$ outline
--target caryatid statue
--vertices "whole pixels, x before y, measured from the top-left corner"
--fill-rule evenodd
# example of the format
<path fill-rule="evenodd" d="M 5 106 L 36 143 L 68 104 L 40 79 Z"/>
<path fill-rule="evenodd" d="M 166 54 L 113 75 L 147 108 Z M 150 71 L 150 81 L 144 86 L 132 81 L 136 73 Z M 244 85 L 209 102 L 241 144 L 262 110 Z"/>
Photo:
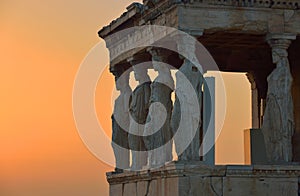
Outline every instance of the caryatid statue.
<path fill-rule="evenodd" d="M 132 91 L 129 85 L 129 71 L 122 72 L 124 73 L 118 72 L 114 72 L 115 78 L 116 89 L 121 92 L 115 101 L 114 105 L 114 109 L 112 117 L 112 146 L 114 153 L 116 162 L 116 166 L 115 171 L 117 172 L 121 172 L 125 169 L 129 169 L 129 155 L 130 157 L 128 140 L 129 120 L 129 99 L 131 95 Z"/>
<path fill-rule="evenodd" d="M 290 43 L 290 40 L 272 40 L 269 42 L 272 47 L 272 57 L 273 61 L 276 65 L 276 67 L 267 78 L 268 83 L 268 87 L 266 105 L 263 122 L 262 129 L 264 136 L 267 156 L 268 162 L 288 162 L 292 161 L 292 138 L 294 130 L 293 102 L 291 92 L 292 80 L 293 80 L 290 72 L 287 49 Z"/>
<path fill-rule="evenodd" d="M 145 124 L 149 109 L 149 101 L 151 93 L 151 89 L 150 88 L 151 82 L 150 78 L 147 73 L 147 67 L 142 65 L 136 65 L 137 62 L 132 61 L 130 61 L 133 66 L 135 80 L 139 82 L 138 86 L 134 90 L 131 97 L 129 102 L 130 104 L 129 108 L 130 114 L 130 123 L 128 141 L 129 139 L 129 147 L 131 150 L 132 157 L 132 161 L 131 170 L 139 170 L 143 169 L 143 167 L 147 165 L 147 154 L 143 138 Z"/>
<path fill-rule="evenodd" d="M 145 127 L 144 138 L 145 143 L 148 154 L 148 167 L 154 167 L 161 166 L 168 162 L 172 161 L 172 133 L 170 123 L 172 110 L 173 106 L 171 98 L 171 94 L 174 88 L 174 83 L 169 67 L 162 61 L 166 62 L 165 60 L 166 54 L 164 54 L 164 51 L 157 49 L 151 49 L 150 53 L 152 56 L 152 62 L 154 70 L 158 72 L 158 75 L 155 79 L 151 85 L 151 93 L 149 113 L 147 118 L 147 122 Z"/>
<path fill-rule="evenodd" d="M 172 115 L 172 119 L 171 123 L 174 136 L 176 134 L 178 135 L 174 138 L 175 148 L 178 155 L 178 160 L 185 161 L 200 161 L 200 129 L 202 121 L 201 122 L 202 92 L 203 79 L 202 70 L 195 54 L 195 44 L 194 40 L 182 39 L 178 39 L 178 47 L 179 53 L 185 56 L 180 56 L 184 60 L 182 65 L 176 74 L 176 81 L 175 98 L 174 109 Z"/>

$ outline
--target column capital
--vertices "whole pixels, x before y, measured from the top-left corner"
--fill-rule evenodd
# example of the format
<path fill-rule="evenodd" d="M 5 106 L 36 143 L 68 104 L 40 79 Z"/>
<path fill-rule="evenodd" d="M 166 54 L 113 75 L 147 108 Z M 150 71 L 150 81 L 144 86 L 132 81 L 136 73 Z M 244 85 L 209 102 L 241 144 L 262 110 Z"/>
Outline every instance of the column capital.
<path fill-rule="evenodd" d="M 275 34 L 271 33 L 266 36 L 266 39 L 268 43 L 272 49 L 282 49 L 287 50 L 291 43 L 291 41 L 296 39 L 296 35 L 294 34 L 287 33 Z"/>
<path fill-rule="evenodd" d="M 153 62 L 154 61 L 158 61 L 167 63 L 168 57 L 169 57 L 171 53 L 172 52 L 165 49 L 159 48 L 155 48 L 151 47 L 146 50 L 151 54 Z"/>

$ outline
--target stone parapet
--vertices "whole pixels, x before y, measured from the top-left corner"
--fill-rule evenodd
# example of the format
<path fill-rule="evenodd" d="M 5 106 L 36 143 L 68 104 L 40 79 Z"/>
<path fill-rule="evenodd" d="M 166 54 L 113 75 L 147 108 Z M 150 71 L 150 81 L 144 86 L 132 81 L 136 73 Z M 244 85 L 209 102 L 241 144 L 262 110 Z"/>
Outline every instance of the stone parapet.
<path fill-rule="evenodd" d="M 215 166 L 211 167 L 198 162 L 191 163 L 173 162 L 161 168 L 137 172 L 111 173 L 107 173 L 107 179 L 110 185 L 110 195 L 113 196 L 147 196 L 152 195 L 158 196 L 162 195 L 166 196 L 170 195 L 174 196 L 189 195 L 273 195 L 298 195 L 298 179 L 300 175 L 300 165 L 239 165 Z"/>

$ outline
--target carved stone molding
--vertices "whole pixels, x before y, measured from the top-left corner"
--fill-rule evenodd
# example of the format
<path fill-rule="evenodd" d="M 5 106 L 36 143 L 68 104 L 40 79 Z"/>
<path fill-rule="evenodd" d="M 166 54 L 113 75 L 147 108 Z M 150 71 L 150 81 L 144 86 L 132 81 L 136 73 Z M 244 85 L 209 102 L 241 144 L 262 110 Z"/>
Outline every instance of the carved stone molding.
<path fill-rule="evenodd" d="M 169 196 L 180 195 L 265 195 L 267 191 L 271 195 L 297 195 L 298 191 L 298 186 L 299 166 L 281 166 L 277 165 L 269 166 L 220 166 L 208 167 L 198 163 L 192 162 L 188 164 L 172 163 L 156 170 L 150 170 L 139 172 L 133 172 L 118 174 L 107 173 L 107 179 L 110 184 L 110 195 L 122 195 L 126 196 L 137 195 L 165 195 Z"/>
<path fill-rule="evenodd" d="M 294 34 L 268 34 L 266 38 L 266 39 L 268 43 L 272 49 L 283 49 L 287 50 L 291 43 L 291 40 L 295 40 L 296 39 L 296 35 Z"/>

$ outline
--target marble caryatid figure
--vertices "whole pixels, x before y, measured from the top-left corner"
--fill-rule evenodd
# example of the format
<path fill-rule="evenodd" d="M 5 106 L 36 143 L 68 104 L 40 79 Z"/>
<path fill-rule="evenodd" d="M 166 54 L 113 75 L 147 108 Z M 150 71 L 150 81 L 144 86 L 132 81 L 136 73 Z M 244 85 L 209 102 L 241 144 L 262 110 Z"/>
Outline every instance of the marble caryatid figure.
<path fill-rule="evenodd" d="M 140 65 L 138 66 L 133 66 L 135 80 L 139 82 L 139 84 L 133 92 L 129 102 L 130 121 L 129 134 L 128 138 L 129 142 L 129 147 L 131 150 L 132 157 L 132 161 L 131 170 L 140 170 L 147 165 L 147 154 L 143 138 L 144 129 L 149 109 L 149 101 L 151 93 L 151 87 L 150 89 L 151 82 L 150 78 L 147 73 L 147 67 Z"/>
<path fill-rule="evenodd" d="M 171 98 L 171 94 L 174 88 L 174 83 L 169 67 L 162 61 L 164 57 L 162 51 L 152 49 L 150 52 L 152 56 L 152 62 L 154 70 L 158 72 L 158 75 L 155 79 L 151 85 L 151 93 L 149 113 L 147 119 L 147 123 L 145 127 L 145 135 L 144 139 L 147 151 L 148 151 L 148 167 L 152 168 L 153 167 L 161 166 L 167 162 L 172 161 L 172 133 L 170 123 L 172 110 L 173 106 Z"/>
<path fill-rule="evenodd" d="M 128 141 L 129 119 L 129 99 L 131 95 L 132 91 L 129 85 L 129 72 L 125 72 L 122 74 L 115 73 L 115 79 L 116 89 L 121 92 L 115 101 L 114 105 L 114 109 L 112 117 L 112 146 L 114 153 L 116 162 L 116 166 L 115 171 L 117 172 L 121 172 L 125 169 L 129 169 L 129 146 Z"/>
<path fill-rule="evenodd" d="M 183 35 L 177 39 L 177 45 L 180 56 L 183 60 L 183 64 L 177 72 L 176 75 L 176 83 L 175 98 L 174 109 L 172 115 L 172 119 L 171 123 L 174 136 L 175 149 L 178 156 L 178 160 L 185 161 L 200 161 L 200 148 L 201 140 L 200 135 L 200 130 L 202 122 L 201 111 L 203 94 L 202 89 L 204 79 L 202 74 L 203 70 L 199 63 L 195 53 L 196 44 L 196 40 L 190 38 Z"/>
<path fill-rule="evenodd" d="M 202 92 L 203 78 L 202 74 L 196 66 L 191 62 L 187 59 L 184 59 L 184 62 L 176 74 L 176 84 L 174 109 L 172 115 L 172 119 L 171 123 L 174 136 L 178 130 L 179 137 L 174 137 L 175 148 L 178 155 L 178 160 L 185 161 L 200 161 L 200 138 L 201 116 L 202 97 L 203 93 Z M 195 92 L 195 98 L 192 97 Z"/>
<path fill-rule="evenodd" d="M 268 88 L 267 95 L 266 106 L 262 128 L 264 136 L 266 148 L 267 156 L 269 162 L 288 162 L 292 161 L 292 138 L 294 131 L 293 103 L 291 92 L 292 78 L 289 67 L 288 54 L 286 49 L 278 48 L 273 48 L 272 53 L 273 63 L 275 63 L 276 67 L 268 77 L 267 79 L 268 83 Z"/>

